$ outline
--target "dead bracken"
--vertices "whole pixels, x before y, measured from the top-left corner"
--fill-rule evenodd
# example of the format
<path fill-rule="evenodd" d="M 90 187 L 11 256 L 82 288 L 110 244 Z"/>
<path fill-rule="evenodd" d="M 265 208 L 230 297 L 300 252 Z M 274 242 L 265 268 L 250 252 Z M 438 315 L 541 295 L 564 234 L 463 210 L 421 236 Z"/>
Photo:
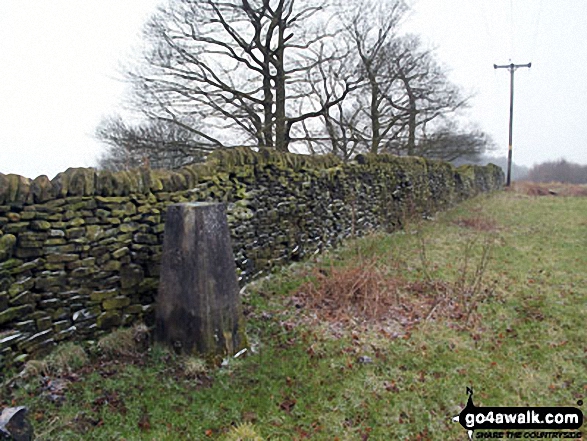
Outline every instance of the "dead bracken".
<path fill-rule="evenodd" d="M 455 328 L 466 328 L 476 323 L 478 318 L 476 312 L 479 304 L 494 295 L 495 286 L 485 284 L 482 279 L 488 260 L 482 257 L 473 268 L 463 268 L 462 276 L 454 281 L 435 280 L 426 276 L 421 281 L 411 281 L 386 271 L 384 266 L 379 264 L 374 260 L 366 260 L 350 266 L 322 268 L 314 269 L 310 275 L 311 280 L 303 284 L 290 299 L 290 304 L 301 310 L 307 311 L 306 318 L 313 317 L 319 321 L 355 325 L 359 322 L 375 325 L 394 323 L 398 336 L 424 321 L 447 321 L 449 326 Z"/>

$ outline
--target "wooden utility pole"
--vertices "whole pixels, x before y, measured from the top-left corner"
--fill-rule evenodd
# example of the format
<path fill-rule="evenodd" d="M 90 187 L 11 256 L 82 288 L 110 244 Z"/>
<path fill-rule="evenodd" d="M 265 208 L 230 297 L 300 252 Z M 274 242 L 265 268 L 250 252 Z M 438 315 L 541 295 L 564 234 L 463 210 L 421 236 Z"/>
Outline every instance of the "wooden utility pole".
<path fill-rule="evenodd" d="M 509 69 L 511 78 L 510 81 L 510 108 L 509 131 L 509 139 L 508 158 L 507 171 L 506 186 L 509 187 L 511 183 L 511 174 L 512 152 L 513 124 L 513 108 L 514 86 L 514 73 L 517 68 L 524 67 L 530 68 L 532 63 L 522 64 L 517 65 L 512 63 L 508 65 L 498 65 L 494 64 L 494 69 L 503 68 Z"/>

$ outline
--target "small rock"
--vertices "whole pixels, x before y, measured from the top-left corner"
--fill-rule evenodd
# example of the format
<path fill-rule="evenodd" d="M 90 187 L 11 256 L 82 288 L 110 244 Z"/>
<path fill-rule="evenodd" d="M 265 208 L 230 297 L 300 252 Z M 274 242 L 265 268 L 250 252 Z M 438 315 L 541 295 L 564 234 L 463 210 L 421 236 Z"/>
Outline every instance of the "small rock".
<path fill-rule="evenodd" d="M 371 364 L 373 363 L 373 359 L 371 357 L 367 356 L 360 356 L 357 361 L 361 364 Z"/>
<path fill-rule="evenodd" d="M 0 416 L 0 440 L 13 441 L 33 441 L 34 430 L 31 424 L 26 418 L 27 408 L 23 406 L 18 407 L 4 408 Z"/>

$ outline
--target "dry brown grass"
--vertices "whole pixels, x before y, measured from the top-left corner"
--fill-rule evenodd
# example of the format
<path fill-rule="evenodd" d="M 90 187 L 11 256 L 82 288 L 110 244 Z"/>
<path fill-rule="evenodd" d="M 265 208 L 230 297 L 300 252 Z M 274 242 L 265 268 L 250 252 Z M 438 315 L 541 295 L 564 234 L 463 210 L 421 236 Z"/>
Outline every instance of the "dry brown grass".
<path fill-rule="evenodd" d="M 511 188 L 508 190 L 521 194 L 531 196 L 552 196 L 575 197 L 587 197 L 587 185 L 583 185 L 565 184 L 557 182 L 545 183 L 540 183 L 525 181 L 518 181 L 513 183 Z"/>
<path fill-rule="evenodd" d="M 399 287 L 406 283 L 392 277 L 386 277 L 382 269 L 375 260 L 360 260 L 357 264 L 340 268 L 335 267 L 314 269 L 312 273 L 313 280 L 302 285 L 296 293 L 295 298 L 299 305 L 318 311 L 322 317 L 342 321 L 351 317 L 361 317 L 367 319 L 380 319 L 387 315 L 390 309 L 399 303 Z"/>
<path fill-rule="evenodd" d="M 476 323 L 476 313 L 478 305 L 494 295 L 495 286 L 486 284 L 484 278 L 491 256 L 492 240 L 489 236 L 485 242 L 479 243 L 473 240 L 465 243 L 457 277 L 453 280 L 439 280 L 431 276 L 432 263 L 428 261 L 425 241 L 421 241 L 421 270 L 424 276 L 420 281 L 410 281 L 399 272 L 390 271 L 389 267 L 373 259 L 358 259 L 355 263 L 342 267 L 331 266 L 314 269 L 310 279 L 297 290 L 292 299 L 297 308 L 310 311 L 317 320 L 333 323 L 382 323 L 392 321 L 402 326 L 406 332 L 419 323 L 432 320 L 437 321 L 441 320 L 446 321 L 448 326 L 456 328 L 464 328 Z M 481 257 L 473 258 L 474 247 L 481 247 Z M 489 228 L 489 226 L 479 221 L 472 224 L 478 227 Z"/>
<path fill-rule="evenodd" d="M 491 232 L 498 231 L 499 229 L 497 222 L 484 216 L 472 216 L 464 218 L 466 217 L 459 218 L 453 221 L 453 223 L 459 226 L 477 231 L 484 232 Z"/>
<path fill-rule="evenodd" d="M 98 347 L 104 356 L 113 358 L 121 356 L 133 356 L 146 351 L 149 341 L 149 329 L 143 324 L 138 324 L 129 328 L 120 328 L 102 337 L 98 342 Z"/>

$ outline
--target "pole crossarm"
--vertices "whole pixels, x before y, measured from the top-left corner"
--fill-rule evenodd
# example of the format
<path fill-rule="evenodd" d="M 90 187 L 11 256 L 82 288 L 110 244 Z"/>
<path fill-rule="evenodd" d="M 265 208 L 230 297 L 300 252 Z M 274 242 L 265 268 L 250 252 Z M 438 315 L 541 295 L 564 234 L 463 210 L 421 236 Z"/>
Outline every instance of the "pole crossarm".
<path fill-rule="evenodd" d="M 532 64 L 531 62 L 526 64 L 513 64 L 513 63 L 506 65 L 500 65 L 494 64 L 494 69 L 502 68 L 515 69 L 523 67 L 531 68 L 531 63 Z"/>
<path fill-rule="evenodd" d="M 508 188 L 511 184 L 511 174 L 512 154 L 513 132 L 513 109 L 514 87 L 514 73 L 516 69 L 524 67 L 529 68 L 531 67 L 531 62 L 526 64 L 517 64 L 511 63 L 508 65 L 500 65 L 494 64 L 494 69 L 504 68 L 509 69 L 510 73 L 510 109 L 509 132 L 508 162 L 507 171 L 506 185 Z"/>

